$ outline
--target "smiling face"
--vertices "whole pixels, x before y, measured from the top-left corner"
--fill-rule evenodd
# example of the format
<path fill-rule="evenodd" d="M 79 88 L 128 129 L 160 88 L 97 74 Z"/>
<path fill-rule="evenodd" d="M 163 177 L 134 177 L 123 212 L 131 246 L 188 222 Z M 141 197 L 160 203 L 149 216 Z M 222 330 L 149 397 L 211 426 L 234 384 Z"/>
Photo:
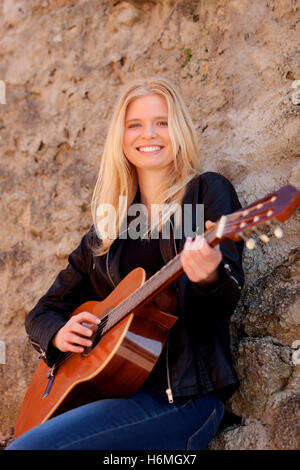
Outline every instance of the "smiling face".
<path fill-rule="evenodd" d="M 136 168 L 138 173 L 144 170 L 159 170 L 166 169 L 173 161 L 173 155 L 171 142 L 168 127 L 168 108 L 166 100 L 162 95 L 156 94 L 150 94 L 135 99 L 128 105 L 125 116 L 123 143 L 123 151 L 127 158 Z"/>

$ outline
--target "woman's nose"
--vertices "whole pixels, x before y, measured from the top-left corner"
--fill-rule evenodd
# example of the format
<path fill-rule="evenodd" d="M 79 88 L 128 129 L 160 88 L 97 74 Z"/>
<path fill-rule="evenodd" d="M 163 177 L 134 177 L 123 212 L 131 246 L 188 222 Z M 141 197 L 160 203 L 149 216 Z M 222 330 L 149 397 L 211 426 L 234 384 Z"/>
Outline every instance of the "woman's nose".
<path fill-rule="evenodd" d="M 156 134 L 155 130 L 155 126 L 151 123 L 148 123 L 143 126 L 142 133 L 143 137 L 147 138 L 151 138 L 155 136 Z"/>

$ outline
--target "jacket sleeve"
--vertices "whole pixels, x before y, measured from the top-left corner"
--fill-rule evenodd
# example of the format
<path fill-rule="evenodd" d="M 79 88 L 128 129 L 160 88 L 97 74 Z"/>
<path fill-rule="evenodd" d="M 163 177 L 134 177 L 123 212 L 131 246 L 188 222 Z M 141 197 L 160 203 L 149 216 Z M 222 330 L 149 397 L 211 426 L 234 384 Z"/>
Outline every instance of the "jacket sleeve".
<path fill-rule="evenodd" d="M 198 295 L 204 297 L 209 297 L 209 300 L 223 305 L 224 309 L 228 310 L 232 312 L 238 302 L 244 282 L 244 276 L 242 262 L 242 258 L 244 242 L 235 242 L 229 238 L 224 240 L 220 243 L 220 247 L 222 254 L 222 260 L 218 268 L 219 275 L 219 279 L 216 284 L 205 287 L 195 283 L 191 283 Z M 204 219 L 215 222 L 223 215 L 229 214 L 241 208 L 241 205 L 233 185 L 225 177 L 216 173 L 210 172 L 203 175 L 199 187 L 198 202 L 204 203 Z"/>
<path fill-rule="evenodd" d="M 92 254 L 90 244 L 92 233 L 92 228 L 88 233 L 84 235 L 78 247 L 68 256 L 68 266 L 58 274 L 54 282 L 49 289 L 40 299 L 36 305 L 28 314 L 25 320 L 25 328 L 33 347 L 41 353 L 41 357 L 51 366 L 59 358 L 62 353 L 55 348 L 52 344 L 52 339 L 57 332 L 68 320 L 72 312 L 80 305 L 86 301 L 91 300 L 93 296 L 92 286 L 89 280 L 89 273 L 92 261 Z"/>

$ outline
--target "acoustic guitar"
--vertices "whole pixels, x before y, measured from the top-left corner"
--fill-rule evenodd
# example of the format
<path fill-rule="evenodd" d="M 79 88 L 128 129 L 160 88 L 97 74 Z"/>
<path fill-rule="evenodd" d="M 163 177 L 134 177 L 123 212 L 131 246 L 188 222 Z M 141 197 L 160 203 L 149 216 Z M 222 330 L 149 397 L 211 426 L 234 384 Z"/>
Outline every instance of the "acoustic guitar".
<path fill-rule="evenodd" d="M 129 397 L 141 387 L 148 377 L 156 363 L 164 347 L 169 331 L 177 321 L 177 317 L 169 309 L 159 307 L 155 300 L 160 293 L 166 293 L 169 287 L 183 272 L 179 253 L 155 274 L 148 279 L 144 268 L 136 268 L 124 278 L 105 300 L 85 302 L 74 311 L 72 315 L 87 311 L 97 316 L 101 322 L 92 335 L 93 345 L 82 353 L 63 353 L 61 359 L 50 369 L 41 358 L 27 390 L 18 416 L 15 428 L 16 437 L 45 421 L 77 406 L 106 397 Z M 215 246 L 227 237 L 235 241 L 244 239 L 249 249 L 253 249 L 253 234 L 258 235 L 264 243 L 270 239 L 265 232 L 275 225 L 274 235 L 280 238 L 283 234 L 278 224 L 288 219 L 300 205 L 300 193 L 293 186 L 288 185 L 240 210 L 220 218 L 204 235 L 210 246 Z"/>

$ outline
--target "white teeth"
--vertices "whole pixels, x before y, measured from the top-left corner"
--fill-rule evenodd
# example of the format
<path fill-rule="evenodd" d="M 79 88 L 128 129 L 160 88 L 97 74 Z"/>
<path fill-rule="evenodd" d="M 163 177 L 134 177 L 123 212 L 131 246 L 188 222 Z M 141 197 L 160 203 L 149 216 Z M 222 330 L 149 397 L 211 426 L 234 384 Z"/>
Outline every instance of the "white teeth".
<path fill-rule="evenodd" d="M 139 147 L 138 149 L 144 152 L 151 152 L 155 151 L 160 150 L 161 147 L 157 146 L 149 146 L 147 147 Z"/>

